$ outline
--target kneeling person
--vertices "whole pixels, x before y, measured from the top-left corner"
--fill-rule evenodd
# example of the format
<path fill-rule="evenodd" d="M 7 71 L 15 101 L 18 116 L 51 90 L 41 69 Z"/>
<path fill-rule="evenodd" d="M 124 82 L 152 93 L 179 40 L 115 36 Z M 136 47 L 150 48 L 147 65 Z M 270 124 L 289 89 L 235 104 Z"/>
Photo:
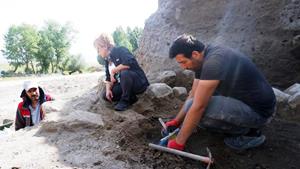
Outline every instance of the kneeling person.
<path fill-rule="evenodd" d="M 103 92 L 103 99 L 110 102 L 114 101 L 118 102 L 114 108 L 114 109 L 118 111 L 122 111 L 126 110 L 129 106 L 137 101 L 136 95 L 142 93 L 146 90 L 149 85 L 149 83 L 143 71 L 134 57 L 127 48 L 123 47 L 115 47 L 113 40 L 111 36 L 106 34 L 102 34 L 95 40 L 94 45 L 99 55 L 98 57 L 102 57 L 104 60 L 106 76 L 106 88 Z"/>

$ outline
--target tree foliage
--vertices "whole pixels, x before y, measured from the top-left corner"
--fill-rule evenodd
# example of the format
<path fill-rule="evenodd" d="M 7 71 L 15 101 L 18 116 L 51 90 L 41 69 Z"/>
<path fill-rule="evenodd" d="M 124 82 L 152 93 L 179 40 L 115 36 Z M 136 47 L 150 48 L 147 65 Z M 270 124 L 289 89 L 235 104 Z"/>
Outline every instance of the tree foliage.
<path fill-rule="evenodd" d="M 31 72 L 35 73 L 35 65 L 34 63 L 36 55 L 38 51 L 38 48 L 39 36 L 35 27 L 31 25 L 26 25 L 24 24 L 20 26 L 13 26 L 9 28 L 8 33 L 4 36 L 5 44 L 5 49 L 1 51 L 3 52 L 3 53 L 6 57 L 10 65 L 14 67 L 14 73 L 20 66 L 25 65 L 25 72 L 27 73 L 31 73 Z"/>
<path fill-rule="evenodd" d="M 134 52 L 138 47 L 138 43 L 139 39 L 141 36 L 143 30 L 140 28 L 136 27 L 132 29 L 129 27 L 126 28 L 126 31 L 120 26 L 116 28 L 116 29 L 113 33 L 113 38 L 116 45 L 117 46 L 123 46 L 127 48 L 132 52 Z"/>
<path fill-rule="evenodd" d="M 42 29 L 38 30 L 34 26 L 30 25 L 11 26 L 7 33 L 4 37 L 5 43 L 5 49 L 1 51 L 7 59 L 10 65 L 14 67 L 14 73 L 20 67 L 25 67 L 25 73 L 43 73 L 63 71 L 62 68 L 65 69 L 72 68 L 63 64 L 69 63 L 71 59 L 74 65 L 78 65 L 80 63 L 75 63 L 75 61 L 81 62 L 79 60 L 73 59 L 74 57 L 69 54 L 69 49 L 70 49 L 74 31 L 70 25 L 61 25 L 57 23 L 52 21 L 48 21 Z"/>
<path fill-rule="evenodd" d="M 143 30 L 144 29 L 136 27 L 132 29 L 129 27 L 127 27 L 127 37 L 129 41 L 132 46 L 132 50 L 135 51 L 139 46 L 139 40 L 142 34 Z"/>

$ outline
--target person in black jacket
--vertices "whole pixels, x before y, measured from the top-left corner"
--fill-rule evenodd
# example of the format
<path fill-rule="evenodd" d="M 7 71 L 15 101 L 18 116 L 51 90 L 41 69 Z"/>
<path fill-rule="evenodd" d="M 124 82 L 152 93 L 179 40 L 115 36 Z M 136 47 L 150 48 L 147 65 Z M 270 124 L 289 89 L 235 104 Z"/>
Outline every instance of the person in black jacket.
<path fill-rule="evenodd" d="M 127 48 L 123 47 L 115 47 L 114 42 L 111 36 L 103 33 L 94 41 L 94 45 L 97 50 L 99 57 L 103 57 L 104 61 L 106 77 L 105 81 L 106 85 L 106 89 L 102 92 L 102 96 L 104 100 L 111 102 L 118 102 L 114 108 L 117 111 L 123 111 L 127 109 L 131 105 L 139 99 L 135 95 L 142 93 L 146 90 L 149 85 L 149 83 L 145 75 L 145 74 L 132 54 Z"/>

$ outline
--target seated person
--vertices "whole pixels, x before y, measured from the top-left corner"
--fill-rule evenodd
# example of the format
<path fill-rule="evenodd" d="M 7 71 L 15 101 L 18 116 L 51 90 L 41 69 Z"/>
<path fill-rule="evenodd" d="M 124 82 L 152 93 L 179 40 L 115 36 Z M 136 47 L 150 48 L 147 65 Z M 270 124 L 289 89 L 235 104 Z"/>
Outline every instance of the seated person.
<path fill-rule="evenodd" d="M 102 57 L 104 60 L 106 76 L 106 88 L 103 92 L 103 99 L 110 102 L 115 101 L 119 102 L 113 107 L 117 111 L 123 111 L 127 109 L 131 105 L 139 99 L 135 95 L 142 93 L 146 90 L 149 85 L 149 83 L 143 71 L 134 57 L 127 48 L 123 47 L 115 47 L 114 42 L 111 36 L 106 34 L 102 34 L 95 40 L 94 45 L 99 55 L 101 55 L 97 57 Z"/>
<path fill-rule="evenodd" d="M 28 126 L 32 126 L 37 124 L 42 120 L 44 119 L 45 115 L 45 111 L 42 105 L 44 102 L 53 100 L 50 96 L 45 94 L 42 88 L 38 86 L 36 82 L 30 81 L 25 81 L 23 85 L 24 88 L 20 96 L 23 100 L 23 101 L 18 104 L 16 115 L 15 126 L 15 130 L 20 130 L 18 129 L 24 128 Z"/>

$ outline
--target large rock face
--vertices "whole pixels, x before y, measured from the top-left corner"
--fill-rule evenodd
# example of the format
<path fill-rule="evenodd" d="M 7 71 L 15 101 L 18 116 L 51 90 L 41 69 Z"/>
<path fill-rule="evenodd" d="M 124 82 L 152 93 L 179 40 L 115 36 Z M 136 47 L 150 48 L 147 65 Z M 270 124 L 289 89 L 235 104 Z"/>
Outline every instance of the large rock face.
<path fill-rule="evenodd" d="M 168 50 L 173 40 L 179 35 L 186 33 L 192 34 L 206 44 L 213 43 L 226 45 L 240 50 L 250 56 L 271 82 L 273 86 L 286 87 L 300 80 L 300 63 L 299 40 L 298 36 L 300 33 L 300 0 L 294 0 L 215 0 L 160 0 L 157 12 L 150 17 L 146 22 L 138 53 L 137 54 L 139 60 L 147 72 L 154 72 L 173 69 L 179 69 L 176 63 L 168 58 Z"/>

